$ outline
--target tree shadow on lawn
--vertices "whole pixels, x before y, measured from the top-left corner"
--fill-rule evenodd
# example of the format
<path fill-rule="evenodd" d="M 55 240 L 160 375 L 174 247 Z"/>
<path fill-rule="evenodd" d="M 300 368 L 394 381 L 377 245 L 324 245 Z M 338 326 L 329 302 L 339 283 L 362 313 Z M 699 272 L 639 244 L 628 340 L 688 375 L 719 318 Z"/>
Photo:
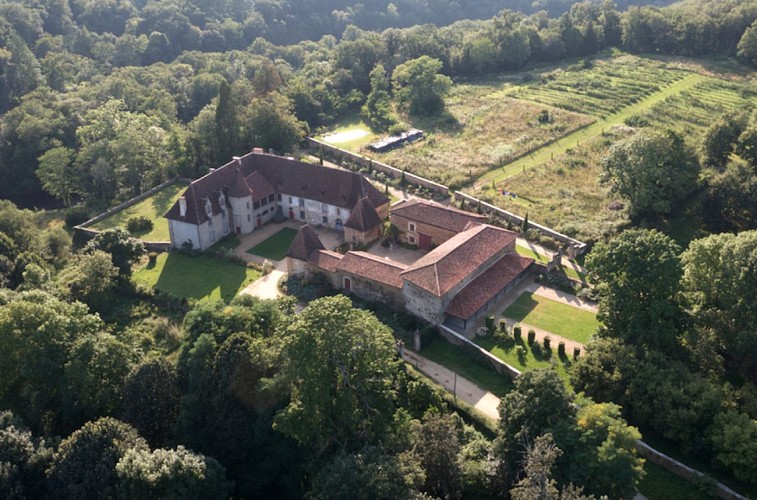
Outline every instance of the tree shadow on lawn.
<path fill-rule="evenodd" d="M 234 298 L 247 277 L 247 271 L 245 267 L 233 263 L 220 261 L 209 257 L 201 256 L 194 257 L 176 253 L 169 253 L 162 270 L 154 287 L 179 298 L 196 299 L 201 299 L 209 297 L 218 289 L 221 297 L 227 304 Z"/>
<path fill-rule="evenodd" d="M 173 205 L 176 200 L 177 193 L 176 188 L 179 192 L 183 192 L 188 185 L 183 183 L 177 183 L 168 186 L 162 190 L 153 195 L 151 201 L 152 208 L 160 221 L 163 217 L 163 216 Z"/>
<path fill-rule="evenodd" d="M 536 300 L 534 300 L 531 292 L 525 292 L 514 301 L 502 314 L 502 315 L 517 321 L 519 322 L 524 320 L 539 304 Z"/>

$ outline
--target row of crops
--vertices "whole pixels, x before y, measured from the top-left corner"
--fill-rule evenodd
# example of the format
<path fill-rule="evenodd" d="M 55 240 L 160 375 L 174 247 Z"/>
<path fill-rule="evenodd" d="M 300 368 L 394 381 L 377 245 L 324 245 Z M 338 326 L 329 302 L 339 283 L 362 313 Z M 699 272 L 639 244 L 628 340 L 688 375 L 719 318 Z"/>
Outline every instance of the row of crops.
<path fill-rule="evenodd" d="M 521 84 L 511 96 L 594 116 L 604 118 L 632 105 L 684 77 L 687 73 L 683 70 L 664 68 L 659 63 L 638 60 L 631 64 L 627 61 L 597 61 L 590 68 L 578 67 L 574 69 L 554 71 L 544 75 L 538 80 Z"/>

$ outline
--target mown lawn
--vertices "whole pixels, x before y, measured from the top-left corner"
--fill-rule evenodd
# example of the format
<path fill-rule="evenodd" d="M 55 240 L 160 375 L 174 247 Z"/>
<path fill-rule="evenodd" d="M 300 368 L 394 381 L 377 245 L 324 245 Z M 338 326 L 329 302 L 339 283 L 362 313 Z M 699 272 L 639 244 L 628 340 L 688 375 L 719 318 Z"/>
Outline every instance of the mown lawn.
<path fill-rule="evenodd" d="M 529 292 L 520 295 L 501 315 L 550 332 L 580 343 L 585 344 L 596 330 L 599 324 L 594 313 L 554 301 Z"/>
<path fill-rule="evenodd" d="M 436 338 L 423 348 L 419 354 L 455 372 L 498 397 L 502 397 L 513 389 L 513 383 L 509 376 L 498 374 L 493 368 L 480 364 L 464 352 L 461 347 L 453 345 L 442 338 Z"/>
<path fill-rule="evenodd" d="M 139 232 L 132 235 L 146 241 L 170 241 L 170 236 L 167 220 L 162 217 L 177 200 L 188 185 L 181 183 L 175 183 L 130 207 L 106 218 L 93 225 L 91 229 L 104 230 L 118 227 L 126 229 L 128 219 L 137 216 L 145 216 L 153 222 L 153 229 L 148 232 Z"/>
<path fill-rule="evenodd" d="M 528 247 L 516 244 L 516 251 L 519 255 L 533 259 L 539 263 L 545 263 L 549 262 L 549 258 L 542 254 L 535 251 Z"/>
<path fill-rule="evenodd" d="M 246 286 L 261 277 L 261 272 L 235 263 L 206 256 L 190 256 L 176 252 L 159 254 L 154 264 L 147 264 L 136 270 L 133 276 L 133 281 L 137 284 L 149 288 L 154 288 L 178 298 L 195 299 L 221 299 L 228 303 Z"/>
<path fill-rule="evenodd" d="M 338 126 L 327 132 L 317 137 L 319 140 L 348 151 L 357 152 L 364 146 L 379 139 L 380 135 L 373 133 L 368 125 L 363 122 L 359 115 L 351 115 L 340 122 Z M 357 133 L 358 131 L 362 134 L 353 138 L 349 138 L 351 133 Z"/>
<path fill-rule="evenodd" d="M 647 461 L 644 466 L 646 475 L 639 484 L 638 491 L 650 500 L 701 500 L 714 499 L 716 497 L 698 489 L 694 485 L 671 473 L 659 466 Z"/>
<path fill-rule="evenodd" d="M 292 228 L 283 228 L 264 241 L 247 250 L 246 253 L 277 261 L 279 261 L 283 259 L 298 231 Z"/>

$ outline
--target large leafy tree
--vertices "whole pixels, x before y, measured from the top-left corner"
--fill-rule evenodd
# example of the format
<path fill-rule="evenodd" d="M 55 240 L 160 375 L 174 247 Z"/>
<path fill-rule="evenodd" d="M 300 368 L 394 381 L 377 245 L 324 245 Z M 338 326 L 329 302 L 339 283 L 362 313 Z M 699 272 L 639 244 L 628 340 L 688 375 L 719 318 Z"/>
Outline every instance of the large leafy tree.
<path fill-rule="evenodd" d="M 692 193 L 697 186 L 700 167 L 697 158 L 677 133 L 670 131 L 642 131 L 629 138 L 614 144 L 602 159 L 602 180 L 610 183 L 612 190 L 629 202 L 629 209 L 632 217 L 641 218 L 671 213 Z"/>
<path fill-rule="evenodd" d="M 617 338 L 631 344 L 642 345 L 669 352 L 675 345 L 683 317 L 678 295 L 683 271 L 679 256 L 680 248 L 671 238 L 655 230 L 633 229 L 624 232 L 608 242 L 597 244 L 587 259 L 587 265 L 597 283 L 600 292 L 599 313 L 598 317 L 603 324 L 600 335 Z"/>
<path fill-rule="evenodd" d="M 370 74 L 371 88 L 371 92 L 368 94 L 366 102 L 361 109 L 361 115 L 369 124 L 373 130 L 380 132 L 388 130 L 396 121 L 392 108 L 389 84 L 384 67 L 380 64 L 375 66 Z"/>
<path fill-rule="evenodd" d="M 415 427 L 413 441 L 413 453 L 417 456 L 426 476 L 424 487 L 424 491 L 441 498 L 457 498 L 462 492 L 462 470 L 459 456 L 461 449 L 461 444 L 458 435 L 460 431 L 460 423 L 458 417 L 450 414 L 442 414 L 435 411 L 429 411 Z"/>
<path fill-rule="evenodd" d="M 426 56 L 422 56 L 418 58 L 410 60 L 396 67 L 392 75 L 395 96 L 400 108 L 412 115 L 422 116 L 436 114 L 444 109 L 444 98 L 453 83 L 450 78 L 439 73 L 442 67 L 442 61 Z"/>
<path fill-rule="evenodd" d="M 120 279 L 126 280 L 132 275 L 132 267 L 145 252 L 144 245 L 138 240 L 132 237 L 129 232 L 121 228 L 115 228 L 102 231 L 86 244 L 83 251 L 86 253 L 93 253 L 97 251 L 102 251 L 110 254 L 113 265 L 117 267 Z"/>
<path fill-rule="evenodd" d="M 286 373 L 291 389 L 291 400 L 288 406 L 276 416 L 275 427 L 300 442 L 320 452 L 332 447 L 353 448 L 375 441 L 383 434 L 395 407 L 394 383 L 398 368 L 393 339 L 389 329 L 368 312 L 353 308 L 349 299 L 343 296 L 321 298 L 310 303 L 287 330 L 285 351 L 288 361 Z"/>
<path fill-rule="evenodd" d="M 46 191 L 65 203 L 67 207 L 71 204 L 71 195 L 83 193 L 84 183 L 80 171 L 76 169 L 74 164 L 75 154 L 74 150 L 64 147 L 55 147 L 45 152 L 39 159 L 39 166 L 36 172 L 37 177 L 41 180 L 42 186 Z"/>
<path fill-rule="evenodd" d="M 715 336 L 724 349 L 727 356 L 753 381 L 757 381 L 757 318 L 757 305 L 752 297 L 757 286 L 757 231 L 748 231 L 737 234 L 721 234 L 694 241 L 682 257 L 684 267 L 683 286 L 692 308 L 691 312 L 698 326 Z"/>

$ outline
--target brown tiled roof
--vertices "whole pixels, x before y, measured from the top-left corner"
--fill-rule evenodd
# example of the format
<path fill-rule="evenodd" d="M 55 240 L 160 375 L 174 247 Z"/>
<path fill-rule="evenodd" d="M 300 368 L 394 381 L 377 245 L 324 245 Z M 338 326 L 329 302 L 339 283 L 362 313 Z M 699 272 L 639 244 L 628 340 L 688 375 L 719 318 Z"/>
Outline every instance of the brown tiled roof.
<path fill-rule="evenodd" d="M 252 190 L 245 179 L 240 169 L 237 166 L 234 180 L 232 185 L 228 192 L 228 196 L 236 198 L 243 198 L 252 195 Z"/>
<path fill-rule="evenodd" d="M 234 160 L 196 180 L 188 187 L 184 194 L 187 202 L 187 214 L 181 218 L 178 201 L 165 213 L 165 218 L 196 224 L 201 224 L 208 220 L 204 205 L 204 199 L 210 199 L 213 214 L 221 213 L 218 198 L 221 192 L 230 190 L 234 187 L 237 171 L 241 171 L 257 200 L 276 192 L 326 203 L 351 210 L 360 198 L 367 197 L 375 208 L 388 203 L 389 199 L 362 176 L 348 171 L 308 164 L 283 157 L 255 152 L 251 152 L 238 160 Z M 263 179 L 266 183 L 259 183 L 258 179 Z"/>
<path fill-rule="evenodd" d="M 382 224 L 382 220 L 371 203 L 368 197 L 363 197 L 357 202 L 344 226 L 361 232 L 365 232 L 375 228 Z"/>
<path fill-rule="evenodd" d="M 307 224 L 300 227 L 285 256 L 307 262 L 314 251 L 318 250 L 324 250 L 325 248 L 320 240 L 311 227 Z"/>
<path fill-rule="evenodd" d="M 390 286 L 397 288 L 402 288 L 402 280 L 400 273 L 406 268 L 401 264 L 393 261 L 389 261 L 365 252 L 351 251 L 346 253 L 337 266 L 338 271 L 348 272 L 356 276 L 362 277 Z"/>
<path fill-rule="evenodd" d="M 401 273 L 406 280 L 440 297 L 451 290 L 454 286 L 477 270 L 480 266 L 496 253 L 503 250 L 516 239 L 515 233 L 489 225 L 481 224 L 469 224 L 468 228 L 448 240 L 415 262 Z"/>
<path fill-rule="evenodd" d="M 481 308 L 493 297 L 533 263 L 533 259 L 523 257 L 514 252 L 507 254 L 490 268 L 471 282 L 453 298 L 446 310 L 447 314 L 466 320 Z"/>
<path fill-rule="evenodd" d="M 254 202 L 265 198 L 275 193 L 275 189 L 271 185 L 263 176 L 259 171 L 253 171 L 247 178 L 247 183 L 252 187 L 253 194 L 252 196 Z"/>
<path fill-rule="evenodd" d="M 335 272 L 339 263 L 342 259 L 343 255 L 332 251 L 324 250 L 317 250 L 311 254 L 308 260 L 309 263 L 319 268 L 329 272 Z"/>
<path fill-rule="evenodd" d="M 464 230 L 468 223 L 483 223 L 487 220 L 485 216 L 475 214 L 455 208 L 442 205 L 431 201 L 416 199 L 412 199 L 395 204 L 391 210 L 392 214 L 398 215 L 414 221 L 455 232 L 460 232 Z"/>

